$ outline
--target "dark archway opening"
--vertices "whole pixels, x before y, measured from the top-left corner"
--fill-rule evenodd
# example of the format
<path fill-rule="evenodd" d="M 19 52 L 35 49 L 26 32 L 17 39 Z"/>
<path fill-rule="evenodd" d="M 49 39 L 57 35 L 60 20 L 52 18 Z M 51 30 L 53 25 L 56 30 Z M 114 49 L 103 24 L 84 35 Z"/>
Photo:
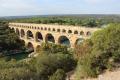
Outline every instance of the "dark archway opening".
<path fill-rule="evenodd" d="M 30 41 L 27 46 L 28 53 L 29 52 L 34 52 L 34 48 L 32 43 Z"/>
<path fill-rule="evenodd" d="M 32 32 L 31 31 L 27 31 L 27 38 L 29 39 L 33 39 L 34 38 Z"/>
<path fill-rule="evenodd" d="M 88 31 L 86 34 L 87 36 L 91 36 L 91 32 Z"/>
<path fill-rule="evenodd" d="M 84 35 L 84 32 L 82 31 L 81 30 L 80 35 Z"/>
<path fill-rule="evenodd" d="M 36 35 L 36 41 L 39 42 L 43 41 L 43 37 L 41 33 L 39 32 L 37 32 Z"/>
<path fill-rule="evenodd" d="M 46 37 L 45 41 L 46 39 L 46 42 L 55 43 L 55 40 L 52 34 L 47 34 Z"/>
<path fill-rule="evenodd" d="M 51 31 L 50 27 L 49 29 L 48 27 L 48 31 Z"/>
<path fill-rule="evenodd" d="M 23 29 L 21 29 L 21 37 L 24 37 L 25 35 L 25 33 Z"/>
<path fill-rule="evenodd" d="M 78 34 L 78 31 L 74 31 L 74 34 Z"/>
<path fill-rule="evenodd" d="M 70 43 L 69 39 L 65 36 L 61 36 L 58 40 L 58 43 L 66 46 L 70 47 Z"/>
<path fill-rule="evenodd" d="M 56 31 L 54 27 L 53 30 L 54 31 Z"/>
<path fill-rule="evenodd" d="M 60 29 L 57 29 L 57 32 L 60 32 Z"/>
<path fill-rule="evenodd" d="M 71 34 L 73 32 L 70 30 L 67 32 Z"/>
<path fill-rule="evenodd" d="M 61 31 L 64 33 L 66 33 L 66 30 L 64 29 Z"/>

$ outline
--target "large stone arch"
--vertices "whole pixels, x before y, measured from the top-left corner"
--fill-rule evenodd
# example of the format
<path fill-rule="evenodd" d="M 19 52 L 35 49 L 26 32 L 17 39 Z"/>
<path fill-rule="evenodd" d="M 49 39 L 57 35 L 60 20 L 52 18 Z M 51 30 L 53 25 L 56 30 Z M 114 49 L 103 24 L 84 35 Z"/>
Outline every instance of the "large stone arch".
<path fill-rule="evenodd" d="M 41 33 L 42 32 L 36 32 L 36 37 L 35 38 L 37 42 L 39 42 L 43 41 L 43 37 Z"/>
<path fill-rule="evenodd" d="M 45 42 L 55 43 L 55 39 L 53 35 L 50 33 L 48 33 L 45 37 Z"/>
<path fill-rule="evenodd" d="M 60 36 L 58 39 L 58 43 L 62 45 L 64 45 L 70 47 L 71 47 L 70 41 L 69 38 L 68 38 L 65 36 Z"/>
<path fill-rule="evenodd" d="M 28 42 L 27 47 L 28 52 L 34 52 L 34 45 L 30 42 Z"/>
<path fill-rule="evenodd" d="M 21 31 L 21 37 L 25 37 L 25 32 L 22 28 Z"/>
<path fill-rule="evenodd" d="M 27 39 L 34 39 L 34 37 L 32 31 L 28 30 L 27 33 Z"/>
<path fill-rule="evenodd" d="M 75 46 L 78 45 L 80 45 L 84 40 L 84 38 L 78 38 L 75 42 Z"/>
<path fill-rule="evenodd" d="M 18 28 L 16 28 L 16 33 L 19 37 L 20 36 L 20 32 Z"/>

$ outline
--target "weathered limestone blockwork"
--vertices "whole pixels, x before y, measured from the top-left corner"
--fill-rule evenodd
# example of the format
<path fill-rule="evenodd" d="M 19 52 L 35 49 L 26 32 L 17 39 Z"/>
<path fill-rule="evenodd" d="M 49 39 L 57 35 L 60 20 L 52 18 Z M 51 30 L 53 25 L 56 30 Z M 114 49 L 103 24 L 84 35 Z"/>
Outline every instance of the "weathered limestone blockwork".
<path fill-rule="evenodd" d="M 86 39 L 90 37 L 93 33 L 94 32 L 100 28 L 88 28 L 77 26 L 69 26 L 59 25 L 43 24 L 38 24 L 22 23 L 9 23 L 9 26 L 12 30 L 13 28 L 15 32 L 19 34 L 20 38 L 25 41 L 26 45 L 27 45 L 30 41 L 33 45 L 35 49 L 39 44 L 40 46 L 42 42 L 46 42 L 47 41 L 46 38 L 47 40 L 46 36 L 47 34 L 51 34 L 54 38 L 55 42 L 55 44 L 60 44 L 59 42 L 59 38 L 62 36 L 64 36 L 68 38 L 70 42 L 70 44 L 72 48 L 74 47 L 77 40 L 77 39 L 81 38 Z M 39 42 L 35 41 L 37 40 L 37 36 L 36 34 L 37 32 L 41 33 L 43 39 Z M 28 39 L 28 34 L 27 36 L 28 30 L 30 33 L 31 31 L 33 35 L 33 39 L 31 40 L 32 39 Z M 25 35 L 21 37 L 22 34 L 23 34 Z"/>

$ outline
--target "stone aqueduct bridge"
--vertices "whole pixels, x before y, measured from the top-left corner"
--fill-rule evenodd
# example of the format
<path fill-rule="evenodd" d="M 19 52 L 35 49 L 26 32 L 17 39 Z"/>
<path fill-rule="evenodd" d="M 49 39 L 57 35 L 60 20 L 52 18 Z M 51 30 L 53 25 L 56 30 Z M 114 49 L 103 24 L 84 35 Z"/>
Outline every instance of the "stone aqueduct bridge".
<path fill-rule="evenodd" d="M 39 24 L 23 23 L 9 23 L 9 27 L 15 31 L 20 37 L 25 42 L 26 46 L 30 47 L 32 46 L 34 50 L 37 50 L 37 47 L 40 47 L 41 43 L 44 42 L 51 42 L 57 44 L 62 44 L 67 45 L 73 48 L 76 44 L 78 44 L 85 39 L 89 38 L 92 34 L 94 32 L 99 29 L 97 28 L 88 28 L 77 26 L 69 26 L 59 25 L 43 24 Z"/>

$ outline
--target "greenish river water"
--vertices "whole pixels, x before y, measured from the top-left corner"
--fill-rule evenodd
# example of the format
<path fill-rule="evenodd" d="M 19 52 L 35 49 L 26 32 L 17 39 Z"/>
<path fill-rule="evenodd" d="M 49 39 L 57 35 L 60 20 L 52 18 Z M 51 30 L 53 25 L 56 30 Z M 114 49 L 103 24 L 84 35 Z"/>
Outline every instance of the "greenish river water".
<path fill-rule="evenodd" d="M 21 54 L 16 54 L 3 57 L 0 58 L 0 60 L 4 59 L 8 61 L 10 61 L 12 59 L 16 59 L 14 60 L 18 61 L 28 58 L 28 55 L 30 54 L 26 53 L 19 53 Z"/>

